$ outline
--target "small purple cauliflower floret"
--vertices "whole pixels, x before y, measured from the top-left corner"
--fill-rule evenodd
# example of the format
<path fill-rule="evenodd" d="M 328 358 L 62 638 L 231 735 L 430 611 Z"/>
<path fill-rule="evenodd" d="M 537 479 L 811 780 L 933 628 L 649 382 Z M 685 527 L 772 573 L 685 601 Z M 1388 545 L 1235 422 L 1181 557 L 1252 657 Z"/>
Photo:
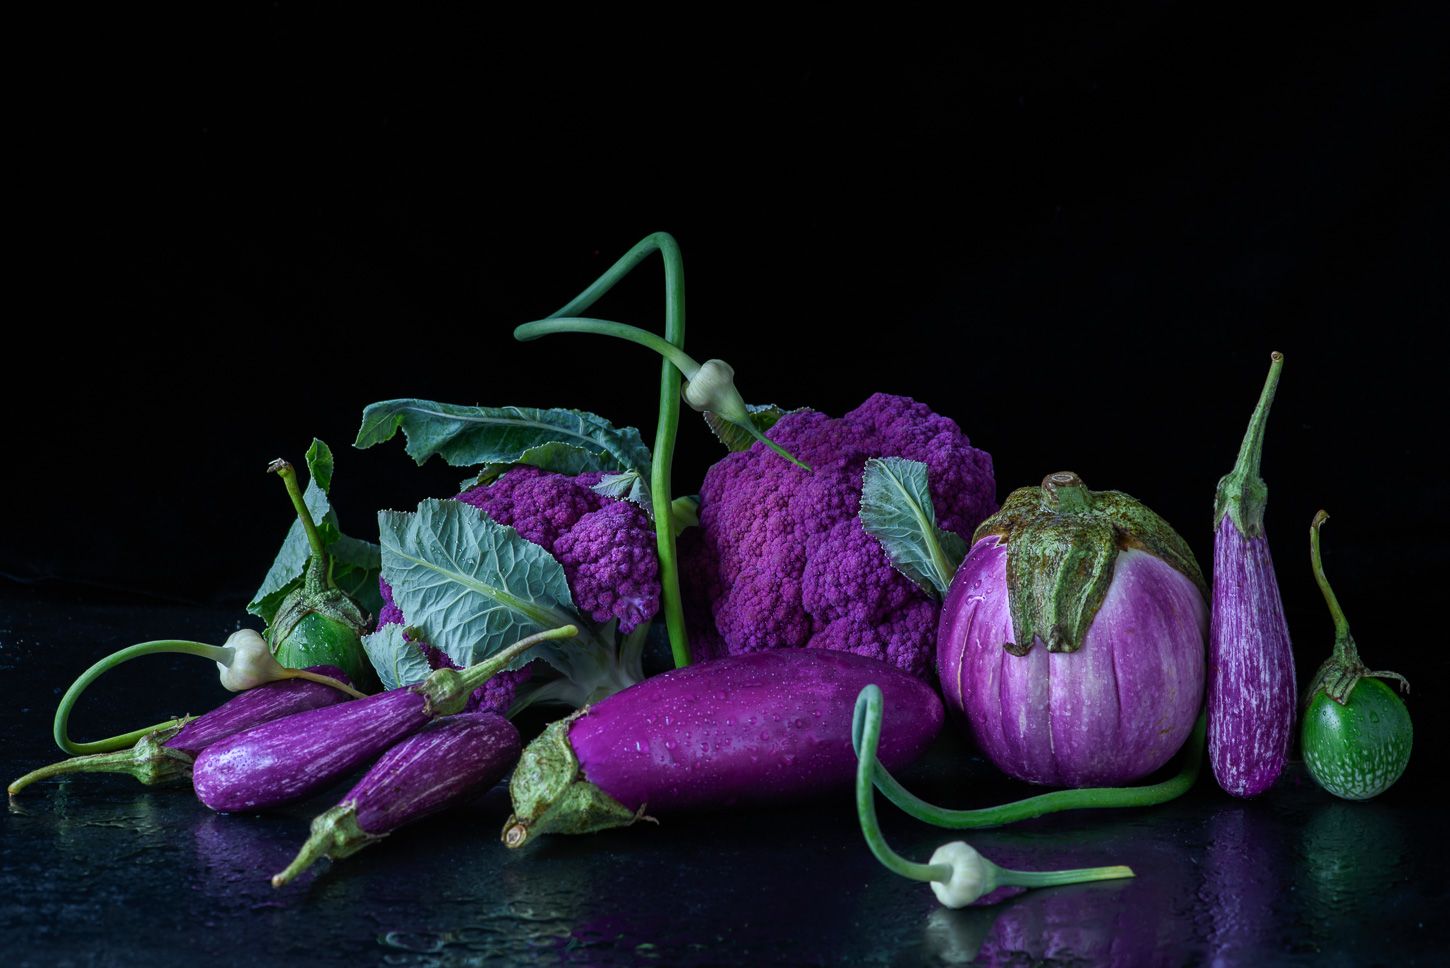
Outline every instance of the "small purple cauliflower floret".
<path fill-rule="evenodd" d="M 894 569 L 878 541 L 863 530 L 858 517 L 864 465 L 868 458 L 896 456 L 925 463 L 938 525 L 969 539 L 976 526 L 997 509 L 991 457 L 972 446 L 955 422 L 906 397 L 878 393 L 838 420 L 810 410 L 783 416 L 768 435 L 813 468 L 808 473 L 759 444 L 729 455 L 709 469 L 700 490 L 700 526 L 681 535 L 682 578 L 693 646 L 700 658 L 786 647 L 826 648 L 879 658 L 925 679 L 932 670 L 939 601 Z"/>
<path fill-rule="evenodd" d="M 489 711 L 504 715 L 512 705 L 519 686 L 532 677 L 531 663 L 522 669 L 498 673 L 473 692 L 464 711 Z M 380 576 L 379 583 L 384 605 L 379 613 L 377 625 L 378 629 L 394 624 L 405 624 L 403 613 L 394 601 L 391 588 L 387 581 Z M 431 669 L 450 668 L 460 668 L 445 653 L 422 641 L 416 641 L 405 635 L 405 640 L 412 642 L 420 649 Z"/>

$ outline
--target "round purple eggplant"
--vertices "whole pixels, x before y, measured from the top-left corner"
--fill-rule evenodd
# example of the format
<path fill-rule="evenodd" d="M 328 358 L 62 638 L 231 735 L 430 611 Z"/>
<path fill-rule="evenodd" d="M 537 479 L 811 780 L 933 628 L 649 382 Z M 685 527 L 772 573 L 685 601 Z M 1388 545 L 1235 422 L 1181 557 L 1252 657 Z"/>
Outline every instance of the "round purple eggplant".
<path fill-rule="evenodd" d="M 524 750 L 510 786 L 514 810 L 502 837 L 506 845 L 520 848 L 531 836 L 546 832 L 584 833 L 632 823 L 648 811 L 666 812 L 750 802 L 771 802 L 849 787 L 857 769 L 850 736 L 854 703 L 862 688 L 874 682 L 902 714 L 882 741 L 880 760 L 902 767 L 919 755 L 940 730 L 945 713 L 936 692 L 918 679 L 877 660 L 831 651 L 807 649 L 772 651 L 725 658 L 664 673 L 622 691 L 553 724 Z"/>
<path fill-rule="evenodd" d="M 285 885 L 321 857 L 339 859 L 353 854 L 407 824 L 469 800 L 493 787 L 516 762 L 522 749 L 518 731 L 511 723 L 494 712 L 474 712 L 445 717 L 392 747 L 336 805 L 313 819 L 310 836 L 290 865 L 271 879 L 274 887 Z"/>
<path fill-rule="evenodd" d="M 1186 543 L 1162 518 L 1128 495 L 1114 491 L 1091 492 L 1074 473 L 1049 474 L 1040 487 L 1015 490 L 999 512 L 977 529 L 971 551 L 956 572 L 942 611 L 938 636 L 938 672 L 947 703 L 959 712 L 982 752 L 1004 773 L 1027 782 L 1057 786 L 1115 786 L 1147 775 L 1164 765 L 1187 740 L 1202 705 L 1207 617 L 1203 579 Z"/>
<path fill-rule="evenodd" d="M 128 773 L 146 785 L 165 785 L 190 781 L 195 758 L 208 746 L 255 726 L 310 710 L 334 705 L 351 698 L 334 687 L 303 679 L 286 679 L 267 683 L 240 693 L 209 713 L 142 737 L 132 748 L 71 758 L 22 776 L 8 787 L 10 796 L 36 780 L 78 772 Z M 348 677 L 337 666 L 314 666 L 307 670 L 350 684 Z"/>

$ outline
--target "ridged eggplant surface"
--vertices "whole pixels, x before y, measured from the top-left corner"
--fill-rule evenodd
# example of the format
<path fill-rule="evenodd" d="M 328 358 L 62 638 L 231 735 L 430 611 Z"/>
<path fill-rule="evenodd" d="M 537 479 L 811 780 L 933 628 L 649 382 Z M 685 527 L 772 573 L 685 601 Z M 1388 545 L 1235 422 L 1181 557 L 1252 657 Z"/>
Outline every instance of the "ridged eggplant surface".
<path fill-rule="evenodd" d="M 720 659 L 660 674 L 595 704 L 572 724 L 567 737 L 586 779 L 632 811 L 646 805 L 651 813 L 696 807 L 779 800 L 849 786 L 858 766 L 851 742 L 852 715 L 858 694 L 867 684 L 878 684 L 884 695 L 885 716 L 878 756 L 889 769 L 899 769 L 920 754 L 940 730 L 945 712 L 935 691 L 920 680 L 878 660 L 822 649 L 783 649 Z"/>
<path fill-rule="evenodd" d="M 1240 797 L 1252 797 L 1268 789 L 1278 777 L 1287 759 L 1295 716 L 1295 673 L 1290 638 L 1266 537 L 1247 537 L 1226 514 L 1220 521 L 1215 540 L 1210 629 L 1208 711 L 1208 750 L 1215 778 L 1225 791 Z"/>
<path fill-rule="evenodd" d="M 407 687 L 275 720 L 237 734 L 201 751 L 193 768 L 193 785 L 198 798 L 214 811 L 227 812 L 268 809 L 305 798 L 336 782 L 397 742 L 421 728 L 430 720 L 424 696 Z"/>
<path fill-rule="evenodd" d="M 465 800 L 494 786 L 516 762 L 522 747 L 518 731 L 509 721 L 493 712 L 476 712 L 444 717 L 389 749 L 339 803 L 354 805 L 356 822 L 365 833 L 379 836 Z"/>
<path fill-rule="evenodd" d="M 303 679 L 287 679 L 268 683 L 242 692 L 215 709 L 191 720 L 163 745 L 170 749 L 196 754 L 212 744 L 254 726 L 309 710 L 333 705 L 352 698 L 345 693 L 331 686 Z M 313 666 L 308 671 L 337 679 L 351 686 L 351 681 L 342 670 L 334 666 Z"/>
<path fill-rule="evenodd" d="M 1027 782 L 1074 787 L 1117 784 L 1142 777 L 1164 765 L 1184 743 L 1198 714 L 1203 696 L 1207 609 L 1199 588 L 1184 574 L 1147 552 L 1128 547 L 1118 554 L 1108 592 L 1077 652 L 1052 652 L 1038 639 L 1024 656 L 1009 654 L 1003 643 L 1015 642 L 1007 590 L 1007 547 L 995 535 L 978 540 L 958 570 L 943 608 L 938 644 L 938 671 L 947 703 L 963 713 L 974 740 L 1002 772 Z"/>

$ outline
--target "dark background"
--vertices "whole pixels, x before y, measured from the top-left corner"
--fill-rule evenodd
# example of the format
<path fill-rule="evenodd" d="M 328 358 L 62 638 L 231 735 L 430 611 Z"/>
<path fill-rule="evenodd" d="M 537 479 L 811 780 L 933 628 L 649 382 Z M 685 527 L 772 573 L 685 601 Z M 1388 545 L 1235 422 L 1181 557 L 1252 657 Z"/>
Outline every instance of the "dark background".
<path fill-rule="evenodd" d="M 518 345 L 510 328 L 555 310 L 648 232 L 674 232 L 687 262 L 690 352 L 730 360 L 746 398 L 843 413 L 876 389 L 912 395 L 951 417 L 996 460 L 999 498 L 1060 468 L 1140 498 L 1175 524 L 1207 565 L 1214 484 L 1230 468 L 1274 348 L 1287 359 L 1267 438 L 1268 521 L 1303 682 L 1330 648 L 1332 630 L 1308 571 L 1306 525 L 1321 506 L 1334 516 L 1324 533 L 1326 563 L 1368 662 L 1409 675 L 1417 728 L 1434 729 L 1423 699 L 1446 670 L 1436 588 L 1447 575 L 1442 364 L 1432 347 L 1446 321 L 1444 18 L 1404 12 L 1204 17 L 1184 6 L 980 22 L 959 33 L 920 23 L 909 37 L 736 39 L 724 28 L 649 48 L 479 23 L 387 19 L 279 5 L 209 21 L 100 25 L 46 42 L 18 98 L 15 139 L 23 301 L 13 314 L 3 579 L 47 596 L 146 598 L 242 607 L 264 574 L 292 513 L 266 462 L 300 457 L 314 434 L 338 452 L 334 499 L 347 530 L 374 538 L 373 511 L 452 491 L 464 473 L 441 465 L 416 469 L 397 443 L 361 453 L 349 447 L 365 403 L 395 397 L 593 409 L 652 436 L 659 364 L 640 348 L 579 336 Z M 595 309 L 599 315 L 659 328 L 663 285 L 654 259 Z M 691 493 L 719 446 L 687 412 L 676 457 L 676 491 Z M 91 656 L 74 656 L 56 674 L 66 682 Z"/>

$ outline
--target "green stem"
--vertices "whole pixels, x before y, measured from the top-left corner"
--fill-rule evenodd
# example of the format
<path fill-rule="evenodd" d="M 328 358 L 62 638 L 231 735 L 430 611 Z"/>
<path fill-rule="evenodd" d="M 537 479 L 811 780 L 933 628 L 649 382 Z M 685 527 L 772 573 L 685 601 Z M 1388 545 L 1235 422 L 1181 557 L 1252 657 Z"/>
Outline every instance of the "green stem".
<path fill-rule="evenodd" d="M 996 881 L 998 885 L 1032 888 L 1072 884 L 1104 880 L 1134 877 L 1134 872 L 1128 866 L 1117 865 L 1103 867 L 1055 871 L 1018 871 L 998 867 Z"/>
<path fill-rule="evenodd" d="M 1324 573 L 1320 549 L 1319 532 L 1322 525 L 1329 517 L 1325 511 L 1319 510 L 1312 521 L 1310 535 L 1312 569 L 1332 617 L 1335 627 L 1335 641 L 1332 654 L 1318 669 L 1306 693 L 1305 700 L 1306 708 L 1320 688 L 1337 704 L 1346 705 L 1361 678 L 1370 677 L 1397 680 L 1402 691 L 1408 691 L 1409 683 L 1401 674 L 1388 670 L 1372 671 L 1363 663 L 1351 633 L 1347 619 Z"/>
<path fill-rule="evenodd" d="M 1312 519 L 1310 537 L 1312 570 L 1328 607 L 1335 627 L 1336 640 L 1335 645 L 1335 656 L 1341 660 L 1359 662 L 1357 651 L 1352 639 L 1348 622 L 1339 602 L 1328 581 L 1323 569 L 1320 547 L 1320 527 L 1330 516 L 1321 508 Z"/>
<path fill-rule="evenodd" d="M 1261 476 L 1261 463 L 1265 428 L 1283 364 L 1283 355 L 1276 351 L 1271 354 L 1271 365 L 1257 405 L 1253 413 L 1233 469 L 1220 480 L 1216 490 L 1214 524 L 1216 528 L 1227 513 L 1241 533 L 1251 538 L 1264 535 L 1264 513 L 1267 501 L 1267 486 Z"/>
<path fill-rule="evenodd" d="M 1276 351 L 1271 353 L 1271 366 L 1256 407 L 1252 414 L 1248 429 L 1242 442 L 1232 475 L 1243 480 L 1258 479 L 1260 475 L 1263 444 L 1266 423 L 1276 390 L 1283 364 L 1283 355 Z"/>
<path fill-rule="evenodd" d="M 231 652 L 221 647 L 187 640 L 153 640 L 128 647 L 99 660 L 83 673 L 69 688 L 58 705 L 54 722 L 54 737 L 57 744 L 64 752 L 75 755 L 102 753 L 130 747 L 150 732 L 179 725 L 183 720 L 175 719 L 94 742 L 76 743 L 69 738 L 67 728 L 70 713 L 80 696 L 90 684 L 110 669 L 132 659 L 147 655 L 166 653 L 174 653 L 195 655 L 224 664 L 230 663 Z"/>
<path fill-rule="evenodd" d="M 304 669 L 289 669 L 285 670 L 285 678 L 292 679 L 300 679 L 325 685 L 343 692 L 356 699 L 367 698 L 368 695 L 337 679 Z"/>
<path fill-rule="evenodd" d="M 1206 715 L 1201 713 L 1186 744 L 1183 764 L 1178 774 L 1159 783 L 1138 787 L 1073 789 L 1050 792 L 999 806 L 970 810 L 953 810 L 935 806 L 907 792 L 875 758 L 864 754 L 864 732 L 874 722 L 878 731 L 881 717 L 881 693 L 863 690 L 858 698 L 853 719 L 853 745 L 862 762 L 874 764 L 874 783 L 892 803 L 917 819 L 948 829 L 976 829 L 1002 826 L 1044 815 L 1068 810 L 1143 807 L 1169 802 L 1188 791 L 1196 781 L 1202 764 L 1206 732 Z"/>
<path fill-rule="evenodd" d="M 327 561 L 326 549 L 304 500 L 295 471 L 291 464 L 284 460 L 280 459 L 273 461 L 268 467 L 269 472 L 276 473 L 283 481 L 308 541 L 313 557 L 320 561 Z"/>
<path fill-rule="evenodd" d="M 591 333 L 609 336 L 638 344 L 659 354 L 679 371 L 685 379 L 693 379 L 700 369 L 700 364 L 674 344 L 646 330 L 621 322 L 585 317 L 549 317 L 549 318 L 520 325 L 514 331 L 515 338 L 523 342 L 558 333 Z"/>
<path fill-rule="evenodd" d="M 674 530 L 671 524 L 671 467 L 679 421 L 681 370 L 670 356 L 675 353 L 697 370 L 699 365 L 683 353 L 685 326 L 685 298 L 683 264 L 678 244 L 670 234 L 661 232 L 645 237 L 586 289 L 549 318 L 557 320 L 580 316 L 652 252 L 660 251 L 665 267 L 665 337 L 663 343 L 671 349 L 651 346 L 665 355 L 661 370 L 659 415 L 651 465 L 651 495 L 660 564 L 661 599 L 676 667 L 689 666 L 691 659 L 680 593 Z M 547 320 L 518 327 L 514 335 L 525 340 L 551 331 L 538 328 L 549 325 Z M 574 320 L 578 322 L 604 323 L 598 320 Z"/>
<path fill-rule="evenodd" d="M 898 854 L 887 844 L 879 826 L 875 809 L 871 765 L 875 760 L 880 728 L 881 693 L 878 686 L 868 684 L 858 698 L 856 709 L 859 719 L 864 703 L 873 706 L 874 716 L 868 712 L 863 736 L 856 784 L 856 802 L 862 834 L 874 856 L 889 870 L 908 879 L 925 882 L 950 880 L 952 873 L 950 866 L 923 864 L 912 862 Z"/>
<path fill-rule="evenodd" d="M 505 670 L 512 661 L 542 642 L 573 637 L 577 635 L 580 629 L 571 624 L 535 633 L 505 648 L 496 654 L 461 671 L 459 675 L 460 686 L 468 695 L 499 673 Z"/>

